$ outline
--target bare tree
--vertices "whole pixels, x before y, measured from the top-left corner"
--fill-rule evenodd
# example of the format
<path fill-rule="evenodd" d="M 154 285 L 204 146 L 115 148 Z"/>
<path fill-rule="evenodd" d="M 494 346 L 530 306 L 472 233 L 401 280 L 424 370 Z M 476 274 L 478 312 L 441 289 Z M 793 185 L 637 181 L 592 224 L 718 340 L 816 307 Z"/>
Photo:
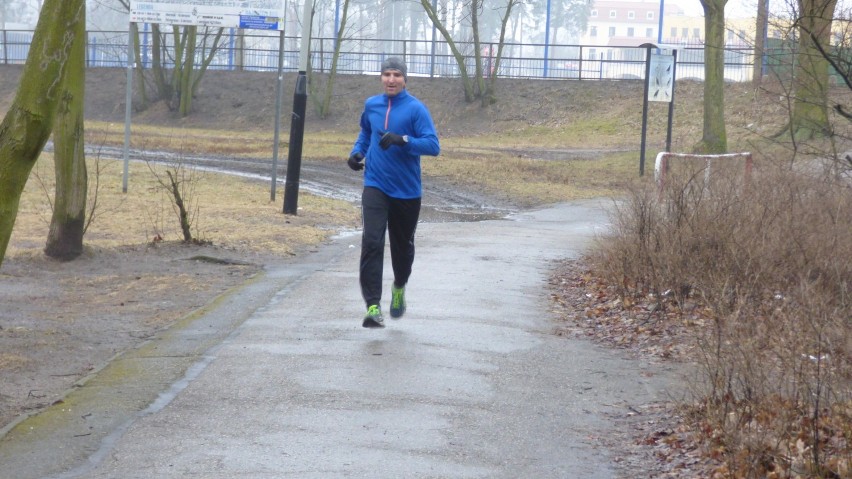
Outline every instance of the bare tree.
<path fill-rule="evenodd" d="M 205 73 L 221 46 L 224 28 L 204 28 L 199 36 L 198 26 L 172 26 L 171 34 L 173 50 L 169 50 L 166 34 L 156 23 L 152 28 L 152 72 L 156 95 L 155 101 L 159 100 L 166 101 L 170 109 L 178 111 L 180 117 L 191 114 L 192 100 Z M 142 59 L 138 27 L 133 23 L 130 30 L 134 38 L 134 53 L 136 68 L 135 72 L 138 96 L 136 105 L 141 109 L 146 108 L 149 101 L 145 84 L 144 68 L 145 64 Z M 126 11 L 130 11 L 130 0 L 117 0 Z M 201 57 L 201 64 L 196 67 L 196 56 Z"/>
<path fill-rule="evenodd" d="M 696 152 L 705 153 L 723 153 L 727 151 L 727 141 L 724 117 L 724 71 L 725 21 L 724 10 L 727 0 L 701 0 L 705 16 L 705 29 L 704 66 L 705 70 L 704 95 L 703 135 L 701 141 L 694 148 Z"/>
<path fill-rule="evenodd" d="M 462 82 L 466 102 L 472 102 L 478 98 L 482 100 L 483 105 L 490 103 L 494 100 L 493 90 L 496 86 L 496 78 L 505 40 L 506 29 L 514 7 L 519 4 L 521 0 L 507 0 L 503 7 L 503 14 L 500 20 L 500 31 L 497 49 L 497 55 L 494 59 L 493 67 L 486 73 L 483 67 L 482 54 L 483 54 L 482 41 L 479 22 L 482 10 L 485 6 L 485 0 L 466 0 L 467 16 L 470 22 L 474 47 L 471 55 L 474 61 L 474 73 L 470 75 L 466 63 L 469 57 L 462 52 L 446 24 L 446 16 L 443 22 L 439 13 L 432 5 L 429 0 L 420 0 L 421 4 L 435 27 L 441 33 L 457 64 Z M 486 76 L 490 76 L 491 80 L 486 83 Z M 488 47 L 488 53 L 490 57 L 492 48 Z"/>
<path fill-rule="evenodd" d="M 170 91 L 173 95 L 170 106 L 178 111 L 180 116 L 188 116 L 191 111 L 192 101 L 203 76 L 221 45 L 221 39 L 224 28 L 209 29 L 205 27 L 199 39 L 198 26 L 172 26 L 172 34 L 174 47 L 173 60 L 174 68 L 171 73 Z M 163 68 L 163 57 L 169 53 L 164 47 L 165 42 L 161 40 L 155 44 L 154 55 L 160 57 L 160 62 L 154 63 L 154 75 L 160 77 L 167 77 Z M 201 57 L 201 64 L 196 67 L 195 62 L 196 54 Z"/>
<path fill-rule="evenodd" d="M 0 265 L 5 254 L 17 214 L 21 195 L 30 173 L 52 130 L 57 107 L 62 93 L 60 86 L 63 82 L 77 31 L 77 23 L 84 21 L 84 0 L 46 0 L 40 14 L 15 98 L 0 126 Z"/>
<path fill-rule="evenodd" d="M 335 34 L 335 42 L 330 71 L 328 78 L 326 80 L 324 93 L 321 99 L 317 99 L 318 106 L 317 110 L 320 118 L 326 118 L 330 112 L 334 84 L 337 72 L 340 55 L 345 39 L 345 33 L 348 21 L 349 13 L 350 0 L 344 0 L 340 20 L 339 30 Z"/>
<path fill-rule="evenodd" d="M 830 44 L 832 19 L 837 0 L 797 0 L 799 13 L 796 23 L 798 33 L 798 48 L 796 54 L 796 64 L 793 79 L 794 102 L 790 128 L 793 137 L 799 141 L 829 134 L 828 108 L 829 64 L 825 57 L 820 54 L 820 50 L 828 50 Z"/>
<path fill-rule="evenodd" d="M 494 61 L 492 74 L 489 75 L 489 80 L 487 88 L 482 97 L 482 103 L 484 107 L 486 104 L 493 103 L 496 99 L 496 86 L 497 74 L 500 70 L 500 65 L 505 44 L 507 27 L 510 19 L 513 8 L 519 4 L 522 0 L 508 0 L 506 4 L 505 11 L 502 17 L 497 52 Z"/>
<path fill-rule="evenodd" d="M 182 157 L 174 162 L 164 166 L 165 176 L 150 162 L 145 162 L 155 178 L 161 190 L 167 194 L 174 213 L 178 221 L 184 243 L 200 243 L 200 241 L 192 236 L 192 227 L 196 225 L 199 211 L 198 199 L 196 190 L 199 180 L 199 172 L 195 167 L 186 164 Z"/>

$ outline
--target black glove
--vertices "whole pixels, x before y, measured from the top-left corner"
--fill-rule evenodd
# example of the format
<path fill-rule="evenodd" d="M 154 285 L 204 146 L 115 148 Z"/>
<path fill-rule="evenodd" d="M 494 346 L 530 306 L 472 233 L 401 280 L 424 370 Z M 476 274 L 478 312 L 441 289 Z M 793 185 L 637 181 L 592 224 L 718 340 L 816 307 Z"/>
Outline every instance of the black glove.
<path fill-rule="evenodd" d="M 361 162 L 364 160 L 364 156 L 361 152 L 356 152 L 349 157 L 347 163 L 350 168 L 355 171 L 359 171 L 363 169 L 365 165 Z"/>
<path fill-rule="evenodd" d="M 391 145 L 402 146 L 407 143 L 403 136 L 391 132 L 387 132 L 382 135 L 380 140 L 379 145 L 383 150 L 387 150 Z"/>

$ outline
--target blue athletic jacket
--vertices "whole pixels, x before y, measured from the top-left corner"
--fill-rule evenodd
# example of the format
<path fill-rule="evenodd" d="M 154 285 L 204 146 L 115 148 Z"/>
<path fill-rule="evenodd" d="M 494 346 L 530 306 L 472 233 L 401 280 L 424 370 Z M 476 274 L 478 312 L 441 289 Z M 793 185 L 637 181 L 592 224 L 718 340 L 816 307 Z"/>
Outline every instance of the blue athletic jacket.
<path fill-rule="evenodd" d="M 361 130 L 351 153 L 361 152 L 365 157 L 365 167 L 364 186 L 378 188 L 390 197 L 401 199 L 410 199 L 422 197 L 420 155 L 437 156 L 441 150 L 431 115 L 425 105 L 404 89 L 398 94 L 390 98 L 385 94 L 377 95 L 367 99 L 360 120 Z M 383 151 L 379 145 L 380 138 L 387 131 L 408 136 L 408 143 L 402 147 L 393 145 Z"/>

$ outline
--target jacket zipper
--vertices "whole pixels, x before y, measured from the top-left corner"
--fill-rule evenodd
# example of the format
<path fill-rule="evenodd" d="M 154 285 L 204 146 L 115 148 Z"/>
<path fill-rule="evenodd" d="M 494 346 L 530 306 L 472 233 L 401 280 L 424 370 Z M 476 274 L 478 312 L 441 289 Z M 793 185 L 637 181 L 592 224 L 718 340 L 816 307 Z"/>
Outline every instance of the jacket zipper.
<path fill-rule="evenodd" d="M 385 121 L 384 126 L 384 130 L 387 131 L 389 122 L 389 117 L 391 110 L 392 101 L 389 97 L 388 100 L 388 105 L 386 113 Z"/>

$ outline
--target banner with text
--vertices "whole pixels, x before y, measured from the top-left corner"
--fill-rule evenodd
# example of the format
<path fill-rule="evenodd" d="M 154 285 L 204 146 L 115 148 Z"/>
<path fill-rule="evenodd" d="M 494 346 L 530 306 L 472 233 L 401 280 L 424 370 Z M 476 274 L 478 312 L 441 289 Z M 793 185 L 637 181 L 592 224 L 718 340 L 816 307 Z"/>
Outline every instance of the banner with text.
<path fill-rule="evenodd" d="M 207 26 L 214 27 L 271 30 L 284 30 L 284 0 L 256 0 L 252 1 L 212 0 L 148 0 L 142 1 L 130 0 L 130 21 L 136 23 Z"/>

